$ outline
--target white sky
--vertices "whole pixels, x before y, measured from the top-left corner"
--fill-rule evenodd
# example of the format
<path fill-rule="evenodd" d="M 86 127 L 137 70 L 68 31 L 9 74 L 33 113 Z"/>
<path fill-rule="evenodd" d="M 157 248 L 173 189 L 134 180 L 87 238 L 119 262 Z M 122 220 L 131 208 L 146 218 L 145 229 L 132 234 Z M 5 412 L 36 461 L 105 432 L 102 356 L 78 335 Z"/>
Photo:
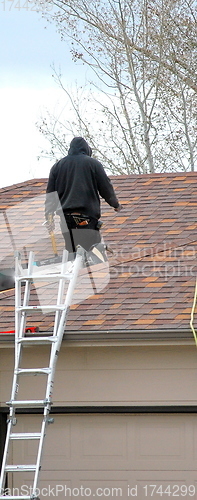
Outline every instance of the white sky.
<path fill-rule="evenodd" d="M 58 102 L 63 104 L 63 94 L 53 80 L 51 64 L 56 66 L 57 70 L 60 66 L 66 84 L 71 84 L 80 78 L 83 72 L 81 67 L 73 63 L 71 57 L 68 45 L 60 40 L 60 36 L 56 30 L 55 25 L 47 23 L 42 17 L 42 13 L 33 11 L 34 4 L 23 0 L 2 0 L 0 4 L 0 31 L 1 35 L 0 54 L 0 109 L 1 165 L 0 188 L 35 177 L 48 177 L 49 170 L 54 161 L 43 159 L 37 160 L 42 148 L 46 146 L 46 142 L 37 129 L 35 123 L 41 118 L 42 110 L 46 107 L 52 111 Z"/>

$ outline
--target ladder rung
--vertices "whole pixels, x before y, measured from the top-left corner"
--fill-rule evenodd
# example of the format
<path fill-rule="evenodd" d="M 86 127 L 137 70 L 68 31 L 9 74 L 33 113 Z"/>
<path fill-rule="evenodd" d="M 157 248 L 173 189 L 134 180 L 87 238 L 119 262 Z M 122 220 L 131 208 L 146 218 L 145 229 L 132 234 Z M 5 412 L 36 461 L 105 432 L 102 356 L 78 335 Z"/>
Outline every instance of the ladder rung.
<path fill-rule="evenodd" d="M 16 338 L 16 342 L 19 343 L 34 345 L 39 344 L 46 344 L 55 342 L 58 340 L 57 336 L 41 337 L 42 336 L 38 337 L 26 337 Z"/>
<path fill-rule="evenodd" d="M 35 440 L 40 439 L 41 435 L 41 433 L 11 433 L 10 435 L 10 439 L 15 440 L 30 440 L 28 439 Z"/>
<path fill-rule="evenodd" d="M 0 500 L 35 500 L 39 498 L 35 496 L 33 498 L 32 494 L 31 496 L 25 496 L 27 495 L 21 496 L 15 496 L 11 495 L 1 496 L 0 494 Z"/>
<path fill-rule="evenodd" d="M 56 281 L 59 279 L 70 280 L 72 276 L 72 275 L 71 271 L 70 273 L 60 274 L 61 273 L 51 274 L 44 274 L 42 275 L 38 273 L 30 275 L 26 275 L 17 277 L 15 278 L 19 281 L 44 281 L 42 280 L 50 281 L 54 280 Z"/>
<path fill-rule="evenodd" d="M 43 400 L 12 400 L 6 403 L 8 406 L 23 407 L 43 407 L 47 405 L 47 404 L 51 404 L 51 401 Z"/>
<path fill-rule="evenodd" d="M 51 373 L 51 368 L 46 368 L 24 369 L 20 369 L 20 368 L 15 370 L 15 374 L 21 375 L 25 374 L 24 375 L 34 374 L 32 375 L 43 374 L 47 374 L 47 375 Z"/>
<path fill-rule="evenodd" d="M 29 465 L 23 464 L 25 465 L 8 465 L 5 467 L 5 471 L 8 472 L 14 472 L 23 471 L 28 472 L 35 471 L 36 469 L 36 465 Z"/>
<path fill-rule="evenodd" d="M 16 311 L 19 312 L 35 312 L 33 311 L 49 312 L 62 311 L 65 309 L 65 305 L 42 305 L 44 306 L 38 305 L 40 306 L 21 306 L 16 308 Z"/>

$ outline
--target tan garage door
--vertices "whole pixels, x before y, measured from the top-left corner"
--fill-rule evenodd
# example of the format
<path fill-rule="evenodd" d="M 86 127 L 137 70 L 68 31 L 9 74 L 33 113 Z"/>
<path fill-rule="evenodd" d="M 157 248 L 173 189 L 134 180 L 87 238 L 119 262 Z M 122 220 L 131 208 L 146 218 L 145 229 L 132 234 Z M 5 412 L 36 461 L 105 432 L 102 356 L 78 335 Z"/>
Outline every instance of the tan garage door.
<path fill-rule="evenodd" d="M 197 498 L 197 416 L 190 414 L 183 415 L 177 414 L 156 415 L 150 414 L 121 415 L 113 414 L 87 414 L 85 415 L 55 415 L 55 423 L 49 426 L 44 453 L 43 466 L 39 487 L 41 491 L 40 498 L 122 498 L 126 499 L 136 497 L 140 500 L 146 498 L 154 499 L 163 498 Z M 35 445 L 24 440 L 23 444 L 19 443 L 13 450 L 14 463 L 34 463 L 33 449 Z M 24 488 L 30 484 L 30 473 L 16 473 L 12 487 L 19 488 L 23 485 L 22 493 L 26 493 Z M 22 416 L 17 431 L 28 431 L 28 421 L 31 420 L 36 431 L 41 417 L 36 416 Z"/>

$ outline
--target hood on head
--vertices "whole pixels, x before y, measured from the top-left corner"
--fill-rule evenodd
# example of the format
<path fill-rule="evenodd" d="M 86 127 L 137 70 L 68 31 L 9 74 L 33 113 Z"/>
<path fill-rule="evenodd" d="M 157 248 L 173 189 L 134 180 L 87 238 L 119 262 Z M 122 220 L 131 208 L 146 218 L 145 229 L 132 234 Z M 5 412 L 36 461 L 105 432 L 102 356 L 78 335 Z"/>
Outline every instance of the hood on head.
<path fill-rule="evenodd" d="M 80 154 L 85 154 L 89 156 L 93 155 L 92 154 L 92 150 L 86 141 L 81 137 L 74 137 L 71 142 L 70 145 L 70 147 L 68 153 L 69 155 Z"/>

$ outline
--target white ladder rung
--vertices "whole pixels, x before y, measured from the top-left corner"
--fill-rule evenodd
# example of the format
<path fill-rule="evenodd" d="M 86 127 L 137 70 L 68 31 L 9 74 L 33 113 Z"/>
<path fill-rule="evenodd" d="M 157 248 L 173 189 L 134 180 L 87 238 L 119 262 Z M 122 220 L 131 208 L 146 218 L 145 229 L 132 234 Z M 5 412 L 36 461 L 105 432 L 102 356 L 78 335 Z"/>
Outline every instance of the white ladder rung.
<path fill-rule="evenodd" d="M 40 311 L 44 313 L 45 312 L 49 312 L 62 311 L 65 309 L 65 305 L 42 305 L 44 306 L 38 305 L 40 306 L 21 306 L 16 308 L 16 311 L 19 312 L 29 312 Z"/>
<path fill-rule="evenodd" d="M 1 496 L 0 494 L 0 500 L 35 500 L 39 498 L 35 496 L 30 495 L 32 496 L 25 496 L 27 495 L 22 496 L 18 495 L 20 496 L 11 495 Z"/>
<path fill-rule="evenodd" d="M 57 342 L 58 338 L 59 337 L 55 336 L 51 335 L 52 336 L 29 337 L 19 337 L 15 339 L 17 343 L 30 344 L 28 345 L 44 344 L 53 343 Z"/>
<path fill-rule="evenodd" d="M 25 407 L 25 406 L 30 408 L 31 407 L 43 407 L 47 405 L 47 404 L 51 404 L 51 402 L 46 400 L 12 400 L 6 403 L 8 406 L 21 407 Z"/>
<path fill-rule="evenodd" d="M 23 471 L 28 472 L 35 471 L 37 467 L 35 466 L 37 465 L 29 465 L 23 464 L 21 465 L 8 465 L 5 467 L 5 471 L 8 472 L 14 472 Z"/>
<path fill-rule="evenodd" d="M 40 439 L 41 435 L 41 433 L 11 433 L 10 435 L 10 439 L 15 440 L 35 440 Z"/>
<path fill-rule="evenodd" d="M 66 280 L 70 280 L 72 277 L 72 273 L 67 273 L 65 274 L 38 274 L 26 275 L 18 277 L 16 277 L 16 280 L 21 281 L 56 281 L 61 279 Z"/>
<path fill-rule="evenodd" d="M 45 368 L 38 368 L 32 369 L 34 368 L 28 369 L 23 369 L 19 368 L 15 370 L 15 374 L 21 375 L 25 374 L 24 375 L 32 374 L 34 375 L 41 374 L 47 374 L 47 375 L 51 373 L 51 368 L 47 368 L 49 367 Z"/>

